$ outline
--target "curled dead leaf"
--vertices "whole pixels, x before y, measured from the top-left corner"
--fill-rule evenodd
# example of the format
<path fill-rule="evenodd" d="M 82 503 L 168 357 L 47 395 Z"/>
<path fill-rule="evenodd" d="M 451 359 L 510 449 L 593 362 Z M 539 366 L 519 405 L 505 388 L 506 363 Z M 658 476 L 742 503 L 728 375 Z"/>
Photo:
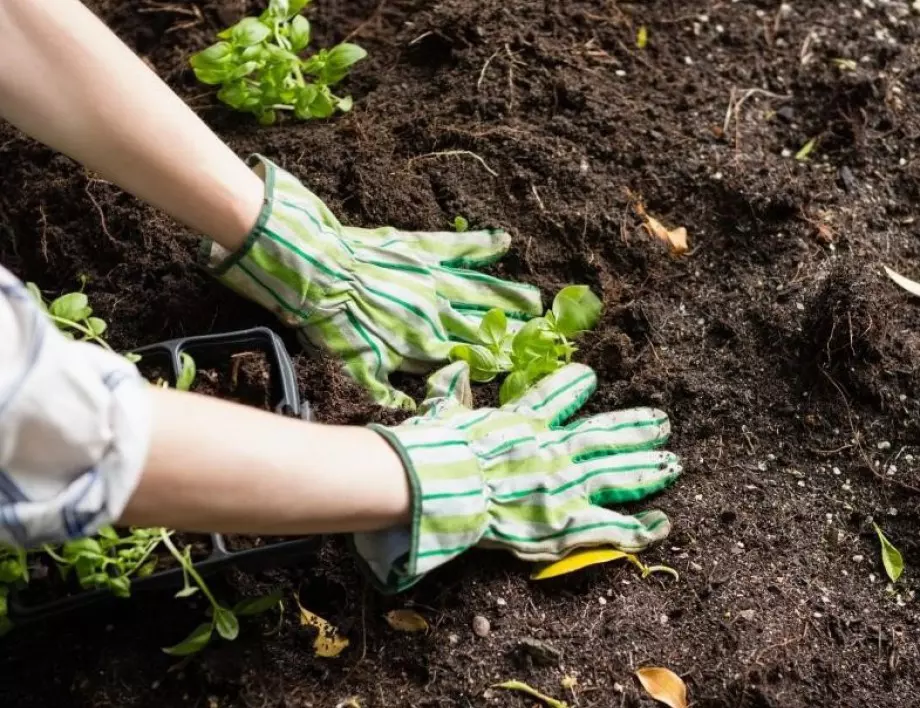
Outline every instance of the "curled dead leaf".
<path fill-rule="evenodd" d="M 390 627 L 398 631 L 407 632 L 424 632 L 428 630 L 429 626 L 426 620 L 418 613 L 411 610 L 402 609 L 404 610 L 392 610 L 385 615 L 385 618 Z"/>
<path fill-rule="evenodd" d="M 686 685 L 682 679 L 669 669 L 658 667 L 645 667 L 636 671 L 636 675 L 646 692 L 657 701 L 672 708 L 688 708 Z"/>
<path fill-rule="evenodd" d="M 349 645 L 349 640 L 339 635 L 337 629 L 328 621 L 304 608 L 295 594 L 295 600 L 300 612 L 300 626 L 314 627 L 317 631 L 317 635 L 314 641 L 314 649 L 316 656 L 324 658 L 334 658 L 340 655 Z"/>
<path fill-rule="evenodd" d="M 668 229 L 657 219 L 648 214 L 642 201 L 638 196 L 627 190 L 627 196 L 631 200 L 633 209 L 638 216 L 643 220 L 643 227 L 650 235 L 666 244 L 671 254 L 675 256 L 683 255 L 689 250 L 688 241 L 688 233 L 685 227 L 679 227 L 672 229 Z"/>

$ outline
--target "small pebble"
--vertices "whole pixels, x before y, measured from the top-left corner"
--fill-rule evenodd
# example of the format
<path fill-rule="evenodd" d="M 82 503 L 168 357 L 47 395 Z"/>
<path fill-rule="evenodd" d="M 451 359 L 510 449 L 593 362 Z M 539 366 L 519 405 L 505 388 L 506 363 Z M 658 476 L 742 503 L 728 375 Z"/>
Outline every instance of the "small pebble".
<path fill-rule="evenodd" d="M 659 623 L 662 625 L 667 625 L 669 622 L 669 618 L 667 614 L 662 613 L 659 617 Z"/>
<path fill-rule="evenodd" d="M 877 444 L 877 448 L 882 451 L 889 450 L 891 447 L 891 443 L 888 441 L 882 441 L 878 443 Z"/>
<path fill-rule="evenodd" d="M 480 637 L 486 637 L 490 631 L 490 623 L 488 619 L 480 615 L 478 615 L 473 618 L 472 624 L 473 632 Z"/>
<path fill-rule="evenodd" d="M 626 71 L 621 69 L 619 69 L 614 72 L 616 76 L 621 77 L 625 77 L 626 75 Z"/>
<path fill-rule="evenodd" d="M 455 645 L 459 643 L 459 636 L 456 634 L 452 633 L 448 635 L 448 640 L 451 645 Z"/>
<path fill-rule="evenodd" d="M 841 470 L 837 467 L 833 467 L 832 472 L 835 476 L 837 476 L 841 475 Z"/>
<path fill-rule="evenodd" d="M 507 601 L 503 598 L 497 598 L 495 602 L 496 602 L 496 606 L 503 607 L 507 605 Z"/>
<path fill-rule="evenodd" d="M 756 614 L 755 610 L 751 609 L 742 610 L 739 614 L 740 618 L 748 622 L 752 621 L 755 618 Z"/>
<path fill-rule="evenodd" d="M 599 597 L 598 600 L 599 604 L 602 605 L 602 606 L 607 604 L 607 599 L 604 597 Z"/>
<path fill-rule="evenodd" d="M 790 149 L 787 148 L 782 150 L 781 155 L 782 157 L 787 158 L 791 157 L 793 153 Z"/>

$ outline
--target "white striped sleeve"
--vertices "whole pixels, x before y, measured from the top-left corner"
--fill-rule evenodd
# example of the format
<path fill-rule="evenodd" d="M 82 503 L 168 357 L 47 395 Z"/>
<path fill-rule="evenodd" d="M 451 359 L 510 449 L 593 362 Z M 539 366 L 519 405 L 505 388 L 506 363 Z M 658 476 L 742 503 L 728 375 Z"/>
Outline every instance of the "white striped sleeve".
<path fill-rule="evenodd" d="M 150 419 L 148 388 L 135 366 L 119 355 L 94 345 L 67 340 L 40 310 L 22 283 L 0 266 L 0 543 L 27 547 L 89 535 L 120 516 L 140 478 L 149 443 Z"/>

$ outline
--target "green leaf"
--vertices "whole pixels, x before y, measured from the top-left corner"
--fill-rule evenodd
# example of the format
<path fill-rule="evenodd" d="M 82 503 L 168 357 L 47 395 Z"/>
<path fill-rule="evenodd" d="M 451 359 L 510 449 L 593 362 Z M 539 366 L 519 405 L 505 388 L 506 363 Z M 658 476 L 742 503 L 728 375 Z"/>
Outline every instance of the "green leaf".
<path fill-rule="evenodd" d="M 261 67 L 258 61 L 249 61 L 241 64 L 234 68 L 226 77 L 225 81 L 237 81 L 251 74 Z"/>
<path fill-rule="evenodd" d="M 194 381 L 197 371 L 194 359 L 186 352 L 182 352 L 180 355 L 181 370 L 177 379 L 176 385 L 176 389 L 182 391 L 189 391 Z"/>
<path fill-rule="evenodd" d="M 363 48 L 355 44 L 347 43 L 342 43 L 330 50 L 328 55 L 327 62 L 330 67 L 337 71 L 341 71 L 346 69 L 366 57 L 367 53 Z"/>
<path fill-rule="evenodd" d="M 65 558 L 92 557 L 97 557 L 102 555 L 102 548 L 98 541 L 92 538 L 80 538 L 65 543 L 62 548 L 62 554 Z"/>
<path fill-rule="evenodd" d="M 276 114 L 274 110 L 262 110 L 257 113 L 257 118 L 260 124 L 266 126 L 274 124 L 276 121 Z"/>
<path fill-rule="evenodd" d="M 99 317 L 88 317 L 87 322 L 90 331 L 96 336 L 100 336 L 107 330 L 107 323 Z"/>
<path fill-rule="evenodd" d="M 203 623 L 195 628 L 183 641 L 171 647 L 163 648 L 162 651 L 173 656 L 187 656 L 199 652 L 207 645 L 211 638 L 214 626 L 210 623 Z"/>
<path fill-rule="evenodd" d="M 457 344 L 449 351 L 449 357 L 452 362 L 460 360 L 465 361 L 469 364 L 471 380 L 479 382 L 487 382 L 493 380 L 500 370 L 497 365 L 496 357 L 485 347 L 479 345 Z"/>
<path fill-rule="evenodd" d="M 110 590 L 116 597 L 125 598 L 130 597 L 130 581 L 128 577 L 124 576 L 118 576 L 109 579 L 108 585 Z"/>
<path fill-rule="evenodd" d="M 507 332 L 508 323 L 506 313 L 499 308 L 495 308 L 488 311 L 481 321 L 479 329 L 479 335 L 483 343 L 491 349 L 496 354 L 500 351 Z"/>
<path fill-rule="evenodd" d="M 468 230 L 469 224 L 467 219 L 461 215 L 458 215 L 454 217 L 453 225 L 456 232 L 464 232 Z"/>
<path fill-rule="evenodd" d="M 320 118 L 326 118 L 332 115 L 335 110 L 335 106 L 332 101 L 331 96 L 327 90 L 319 89 L 314 100 L 310 106 L 310 112 L 313 117 Z"/>
<path fill-rule="evenodd" d="M 131 352 L 124 354 L 124 358 L 128 360 L 131 363 L 135 363 L 141 361 L 142 357 L 138 354 Z"/>
<path fill-rule="evenodd" d="M 812 138 L 805 143 L 802 147 L 795 155 L 795 159 L 798 161 L 806 161 L 816 145 L 816 138 Z"/>
<path fill-rule="evenodd" d="M 552 310 L 555 320 L 555 327 L 564 337 L 573 337 L 580 333 L 594 328 L 598 323 L 603 306 L 599 298 L 585 285 L 573 285 L 562 289 L 556 296 L 553 303 Z"/>
<path fill-rule="evenodd" d="M 248 17 L 241 20 L 235 25 L 229 29 L 229 37 L 234 45 L 241 47 L 247 47 L 263 41 L 269 37 L 271 30 L 264 24 L 254 17 Z"/>
<path fill-rule="evenodd" d="M 348 96 L 343 98 L 336 98 L 336 105 L 339 111 L 346 113 L 352 110 L 353 106 L 353 101 L 352 97 Z"/>
<path fill-rule="evenodd" d="M 23 578 L 24 573 L 24 569 L 18 559 L 14 558 L 9 558 L 0 561 L 0 584 L 5 583 L 13 583 Z"/>
<path fill-rule="evenodd" d="M 535 361 L 547 359 L 555 360 L 557 357 L 555 347 L 559 340 L 559 336 L 545 317 L 535 317 L 527 322 L 517 333 L 512 340 L 512 359 L 516 368 L 525 369 Z"/>
<path fill-rule="evenodd" d="M 514 371 L 504 379 L 500 389 L 499 398 L 500 406 L 508 403 L 520 397 L 529 387 L 530 382 L 525 371 Z"/>
<path fill-rule="evenodd" d="M 137 569 L 136 574 L 138 578 L 143 578 L 148 577 L 153 574 L 156 569 L 157 565 L 157 561 L 155 558 L 146 562 Z"/>
<path fill-rule="evenodd" d="M 59 318 L 75 322 L 79 322 L 89 317 L 92 311 L 88 304 L 88 298 L 84 293 L 78 292 L 63 295 L 52 302 L 49 309 L 52 315 Z"/>
<path fill-rule="evenodd" d="M 174 596 L 176 598 L 184 598 L 189 597 L 195 594 L 199 591 L 199 587 L 192 585 L 187 585 L 177 592 Z"/>
<path fill-rule="evenodd" d="M 282 598 L 282 591 L 275 591 L 267 595 L 260 597 L 244 599 L 235 605 L 232 612 L 237 616 L 251 616 L 261 614 L 278 606 Z"/>
<path fill-rule="evenodd" d="M 219 606 L 214 608 L 214 622 L 218 632 L 225 640 L 232 641 L 237 638 L 239 631 L 239 622 L 233 611 Z"/>
<path fill-rule="evenodd" d="M 873 523 L 874 528 L 881 543 L 882 559 L 886 572 L 891 582 L 896 582 L 902 574 L 904 567 L 902 555 L 886 537 L 878 525 Z"/>
<path fill-rule="evenodd" d="M 306 120 L 312 117 L 312 104 L 316 99 L 318 92 L 318 88 L 313 84 L 306 84 L 301 88 L 297 97 L 295 111 L 295 115 L 302 120 Z"/>
<path fill-rule="evenodd" d="M 97 535 L 107 540 L 112 541 L 118 541 L 120 538 L 118 534 L 113 527 L 109 525 L 106 525 L 99 528 L 97 532 Z"/>
<path fill-rule="evenodd" d="M 189 62 L 193 69 L 200 69 L 213 70 L 225 67 L 232 62 L 233 49 L 230 43 L 222 41 L 215 44 L 195 54 L 190 58 Z"/>
<path fill-rule="evenodd" d="M 295 53 L 300 52 L 308 46 L 311 38 L 311 25 L 305 16 L 297 15 L 291 22 L 289 39 L 291 43 L 291 51 Z"/>

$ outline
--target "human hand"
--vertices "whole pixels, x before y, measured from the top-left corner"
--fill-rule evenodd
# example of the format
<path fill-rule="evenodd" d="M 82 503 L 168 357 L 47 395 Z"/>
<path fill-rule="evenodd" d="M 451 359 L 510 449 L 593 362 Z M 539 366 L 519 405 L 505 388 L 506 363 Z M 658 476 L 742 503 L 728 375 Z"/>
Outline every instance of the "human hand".
<path fill-rule="evenodd" d="M 413 512 L 408 553 L 394 561 L 392 550 L 405 531 L 355 534 L 354 547 L 382 590 L 397 591 L 410 586 L 428 572 L 474 546 L 506 549 L 525 561 L 554 561 L 583 546 L 613 546 L 626 551 L 639 551 L 668 535 L 671 526 L 665 514 L 654 509 L 629 516 L 604 507 L 640 500 L 670 485 L 683 469 L 674 454 L 661 450 L 671 431 L 666 413 L 646 407 L 605 413 L 563 424 L 583 405 L 596 388 L 596 374 L 585 365 L 569 364 L 546 378 L 520 398 L 497 409 L 472 409 L 467 363 L 457 361 L 430 379 L 429 395 L 418 416 L 397 427 L 370 426 L 388 440 L 404 461 L 413 494 Z"/>
<path fill-rule="evenodd" d="M 207 269 L 221 281 L 243 295 L 276 313 L 286 324 L 297 327 L 300 340 L 330 352 L 342 360 L 347 371 L 383 406 L 414 409 L 416 403 L 388 383 L 391 372 L 428 373 L 447 361 L 451 349 L 457 342 L 484 343 L 478 329 L 485 312 L 497 307 L 506 312 L 512 332 L 530 318 L 542 313 L 539 290 L 467 269 L 496 261 L 507 251 L 511 239 L 504 231 L 490 230 L 463 232 L 401 232 L 386 226 L 376 230 L 344 227 L 317 197 L 296 179 L 264 158 L 258 158 L 266 187 L 266 203 L 254 230 L 243 247 L 234 253 L 206 240 L 202 252 Z"/>

